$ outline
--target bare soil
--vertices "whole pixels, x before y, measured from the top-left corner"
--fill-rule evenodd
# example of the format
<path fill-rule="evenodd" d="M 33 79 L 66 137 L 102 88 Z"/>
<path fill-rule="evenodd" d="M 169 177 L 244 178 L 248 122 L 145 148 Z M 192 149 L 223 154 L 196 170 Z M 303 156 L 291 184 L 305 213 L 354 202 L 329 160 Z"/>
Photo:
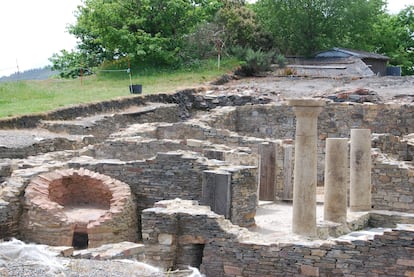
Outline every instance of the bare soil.
<path fill-rule="evenodd" d="M 412 103 L 414 99 L 414 76 L 396 77 L 391 76 L 383 77 L 351 78 L 316 78 L 294 77 L 284 77 L 269 76 L 265 77 L 245 78 L 238 80 L 233 80 L 227 83 L 214 93 L 237 93 L 245 95 L 254 95 L 271 97 L 275 100 L 282 101 L 289 98 L 314 97 L 324 97 L 342 92 L 350 91 L 361 88 L 366 89 L 377 94 L 381 99 L 383 103 L 390 103 L 405 104 Z"/>

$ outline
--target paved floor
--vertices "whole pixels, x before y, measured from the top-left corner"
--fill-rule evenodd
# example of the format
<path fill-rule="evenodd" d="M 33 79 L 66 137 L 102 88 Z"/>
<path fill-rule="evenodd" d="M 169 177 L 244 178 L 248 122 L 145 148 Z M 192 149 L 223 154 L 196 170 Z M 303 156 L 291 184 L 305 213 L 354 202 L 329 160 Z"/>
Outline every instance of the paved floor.
<path fill-rule="evenodd" d="M 259 233 L 264 239 L 270 242 L 276 241 L 275 242 L 287 240 L 290 241 L 302 240 L 303 238 L 292 233 L 292 203 L 286 202 L 281 202 L 277 203 L 271 202 L 265 202 L 261 201 L 257 209 L 255 218 L 256 222 L 256 226 L 248 229 L 251 231 Z M 323 218 L 323 205 L 318 203 L 317 208 L 317 221 L 321 221 Z"/>

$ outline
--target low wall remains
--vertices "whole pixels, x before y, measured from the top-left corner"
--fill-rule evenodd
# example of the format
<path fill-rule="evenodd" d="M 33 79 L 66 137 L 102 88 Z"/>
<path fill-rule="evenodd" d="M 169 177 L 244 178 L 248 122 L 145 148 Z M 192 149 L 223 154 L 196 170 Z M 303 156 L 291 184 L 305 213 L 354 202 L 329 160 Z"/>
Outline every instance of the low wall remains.
<path fill-rule="evenodd" d="M 414 166 L 412 162 L 400 161 L 390 158 L 382 153 L 374 152 L 374 159 L 372 171 L 372 204 L 374 209 L 381 210 L 397 211 L 401 212 L 414 213 Z"/>
<path fill-rule="evenodd" d="M 169 152 L 165 153 L 159 153 L 154 157 L 146 160 L 134 161 L 106 160 L 97 160 L 84 157 L 70 162 L 68 166 L 76 168 L 86 168 L 90 170 L 104 174 L 128 184 L 136 197 L 139 217 L 141 210 L 151 207 L 156 202 L 165 199 L 173 199 L 178 198 L 201 201 L 204 194 L 211 193 L 208 191 L 203 192 L 203 184 L 204 176 L 206 171 L 216 170 L 218 174 L 224 173 L 230 176 L 227 185 L 232 188 L 227 193 L 228 200 L 225 204 L 230 208 L 229 219 L 235 224 L 243 226 L 249 226 L 254 224 L 254 219 L 257 201 L 256 197 L 257 185 L 257 168 L 250 166 L 233 166 L 229 167 L 225 162 L 214 160 L 209 160 L 189 153 L 181 152 Z M 220 180 L 218 179 L 212 183 L 214 184 Z"/>
<path fill-rule="evenodd" d="M 346 239 L 339 239 L 311 242 L 307 241 L 286 243 L 267 243 L 245 229 L 233 225 L 222 217 L 211 212 L 207 207 L 199 206 L 195 202 L 179 200 L 170 200 L 157 203 L 154 207 L 143 211 L 142 223 L 143 227 L 143 240 L 147 262 L 168 268 L 179 268 L 185 265 L 201 266 L 201 270 L 207 277 L 212 276 L 341 276 L 412 276 L 414 272 L 413 248 L 414 232 L 412 225 L 401 225 L 396 228 L 387 230 L 382 234 L 378 234 L 370 238 L 350 240 Z M 192 249 L 198 259 L 183 255 L 178 261 L 177 256 L 183 249 Z"/>
<path fill-rule="evenodd" d="M 136 209 L 133 195 L 128 185 L 104 175 L 82 169 L 78 170 L 69 169 L 49 172 L 39 175 L 32 179 L 25 191 L 25 200 L 20 229 L 21 237 L 28 241 L 57 246 L 79 246 L 76 241 L 80 237 L 87 238 L 82 241 L 82 247 L 96 247 L 110 243 L 137 240 L 137 230 Z"/>
<path fill-rule="evenodd" d="M 403 136 L 414 132 L 414 105 L 380 104 L 376 104 L 366 103 L 362 104 L 350 103 L 334 103 L 330 102 L 324 108 L 318 118 L 318 135 L 322 140 L 328 137 L 349 137 L 351 129 L 358 128 L 364 128 L 371 129 L 371 133 L 388 133 L 397 136 Z M 248 105 L 239 107 L 225 108 L 213 110 L 216 114 L 211 115 L 209 125 L 216 128 L 225 129 L 236 132 L 240 135 L 263 138 L 268 137 L 279 139 L 288 139 L 294 138 L 295 126 L 295 117 L 293 113 L 292 108 L 284 103 L 275 103 L 277 104 L 255 105 Z"/>

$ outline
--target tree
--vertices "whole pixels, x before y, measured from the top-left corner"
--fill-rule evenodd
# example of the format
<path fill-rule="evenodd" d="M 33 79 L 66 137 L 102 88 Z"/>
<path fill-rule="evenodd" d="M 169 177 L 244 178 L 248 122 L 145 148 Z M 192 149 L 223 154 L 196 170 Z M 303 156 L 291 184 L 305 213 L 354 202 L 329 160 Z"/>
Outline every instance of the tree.
<path fill-rule="evenodd" d="M 116 59 L 126 55 L 141 62 L 150 62 L 154 64 L 173 64 L 177 62 L 178 53 L 182 46 L 184 36 L 190 32 L 200 22 L 211 19 L 221 5 L 220 0 L 83 0 L 83 6 L 79 7 L 76 14 L 77 22 L 69 28 L 69 32 L 74 35 L 80 40 L 78 48 L 97 57 L 97 65 L 105 59 Z"/>
<path fill-rule="evenodd" d="M 402 66 L 402 75 L 413 75 L 414 73 L 414 6 L 408 6 L 396 15 L 384 14 L 375 25 L 374 37 L 373 39 L 377 48 L 376 51 L 390 57 L 390 65 Z"/>
<path fill-rule="evenodd" d="M 385 0 L 260 0 L 253 6 L 265 29 L 273 34 L 274 43 L 284 54 L 311 56 L 317 51 L 335 46 L 365 49 L 371 46 L 370 41 L 372 37 L 373 24 L 384 11 Z"/>
<path fill-rule="evenodd" d="M 242 3 L 237 4 L 227 4 L 218 11 L 214 19 L 215 24 L 222 27 L 223 33 L 223 39 L 225 40 L 228 47 L 232 47 L 236 46 L 255 49 L 265 49 L 267 50 L 272 47 L 271 42 L 261 26 L 256 14 L 253 10 Z"/>
<path fill-rule="evenodd" d="M 94 62 L 89 59 L 80 52 L 78 51 L 73 51 L 69 52 L 63 49 L 59 54 L 56 53 L 48 60 L 52 62 L 51 70 L 55 71 L 59 71 L 60 77 L 65 78 L 75 78 L 79 76 L 82 72 L 85 76 L 90 74 L 93 72 L 88 68 L 93 67 Z"/>

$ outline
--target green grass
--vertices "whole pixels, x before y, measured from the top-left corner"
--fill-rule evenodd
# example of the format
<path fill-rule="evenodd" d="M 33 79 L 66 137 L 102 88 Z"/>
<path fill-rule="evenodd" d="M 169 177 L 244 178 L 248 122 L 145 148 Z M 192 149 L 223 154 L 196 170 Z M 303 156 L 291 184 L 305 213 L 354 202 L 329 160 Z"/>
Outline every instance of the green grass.
<path fill-rule="evenodd" d="M 36 113 L 45 112 L 58 108 L 83 103 L 87 103 L 132 96 L 129 92 L 130 79 L 128 73 L 106 73 L 87 77 L 70 80 L 64 79 L 52 79 L 41 81 L 23 81 L 0 83 L 0 118 Z M 196 69 L 171 71 L 161 70 L 157 72 L 153 70 L 148 73 L 141 73 L 138 75 L 132 71 L 132 84 L 142 84 L 143 88 L 143 95 L 147 94 L 162 93 L 171 93 L 177 90 L 196 86 L 210 81 L 235 68 L 239 63 L 234 60 L 230 60 L 222 63 L 220 71 L 212 61 Z"/>

